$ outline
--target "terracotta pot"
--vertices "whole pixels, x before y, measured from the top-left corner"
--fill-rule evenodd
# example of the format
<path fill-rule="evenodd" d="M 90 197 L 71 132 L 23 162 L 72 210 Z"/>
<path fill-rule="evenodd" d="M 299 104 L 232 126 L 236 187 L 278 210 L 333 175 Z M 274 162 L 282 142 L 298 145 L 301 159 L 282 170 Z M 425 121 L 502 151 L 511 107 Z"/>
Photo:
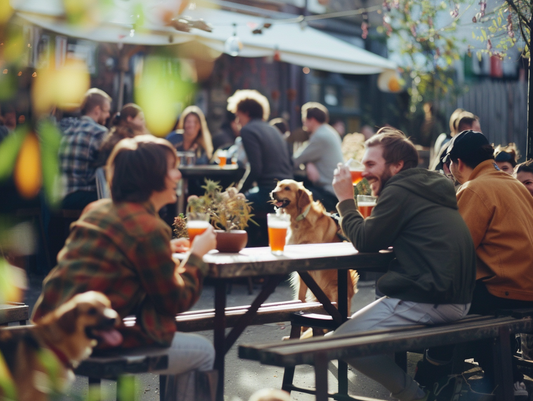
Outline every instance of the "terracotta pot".
<path fill-rule="evenodd" d="M 217 244 L 216 248 L 219 252 L 230 253 L 237 253 L 245 247 L 247 243 L 248 239 L 248 233 L 244 230 L 233 230 L 228 232 L 220 230 L 215 230 L 217 239 Z"/>

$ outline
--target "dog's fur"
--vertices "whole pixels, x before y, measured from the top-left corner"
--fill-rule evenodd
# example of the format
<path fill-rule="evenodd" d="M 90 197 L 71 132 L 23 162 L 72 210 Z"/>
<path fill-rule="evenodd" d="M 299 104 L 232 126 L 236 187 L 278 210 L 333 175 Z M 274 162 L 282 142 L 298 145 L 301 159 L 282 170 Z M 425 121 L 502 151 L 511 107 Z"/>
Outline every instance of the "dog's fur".
<path fill-rule="evenodd" d="M 41 319 L 33 326 L 16 326 L 0 329 L 0 350 L 15 387 L 18 401 L 43 401 L 55 394 L 62 392 L 74 377 L 72 369 L 89 356 L 97 342 L 108 340 L 115 345 L 121 342 L 122 337 L 114 328 L 120 321 L 118 314 L 112 309 L 110 301 L 104 294 L 92 291 L 77 295 L 67 302 Z M 4 396 L 0 386 L 0 400 Z M 41 362 L 48 360 L 46 366 Z"/>
<path fill-rule="evenodd" d="M 304 187 L 302 183 L 287 179 L 280 181 L 271 193 L 271 197 L 275 206 L 284 209 L 291 217 L 290 231 L 288 244 L 325 243 L 342 242 L 338 235 L 339 228 L 335 220 L 327 214 L 320 201 L 313 201 L 312 193 Z M 338 302 L 338 290 L 337 271 L 333 269 L 309 271 L 309 273 L 332 302 Z M 296 273 L 292 277 L 292 284 L 296 291 L 296 298 L 306 303 L 317 300 Z M 358 273 L 354 270 L 349 270 L 348 279 L 348 309 L 350 309 L 351 300 L 357 291 Z M 309 210 L 305 218 L 297 221 L 298 216 L 302 215 L 309 206 Z"/>

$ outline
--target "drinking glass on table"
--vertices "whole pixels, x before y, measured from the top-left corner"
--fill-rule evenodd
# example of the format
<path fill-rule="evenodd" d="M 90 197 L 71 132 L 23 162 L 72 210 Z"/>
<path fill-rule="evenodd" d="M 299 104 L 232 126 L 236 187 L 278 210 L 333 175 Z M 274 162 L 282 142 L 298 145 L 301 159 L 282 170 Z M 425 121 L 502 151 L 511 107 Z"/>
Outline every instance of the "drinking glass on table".
<path fill-rule="evenodd" d="M 219 167 L 223 168 L 227 163 L 227 151 L 225 150 L 219 150 L 217 154 Z"/>
<path fill-rule="evenodd" d="M 283 255 L 284 248 L 286 240 L 287 232 L 290 225 L 290 216 L 287 214 L 282 214 L 269 213 L 267 216 L 268 233 L 269 237 L 269 243 L 271 251 L 274 255 Z"/>
<path fill-rule="evenodd" d="M 371 215 L 371 213 L 377 202 L 377 197 L 372 196 L 368 195 L 357 195 L 357 204 L 359 212 L 360 212 L 365 219 Z"/>
<path fill-rule="evenodd" d="M 352 178 L 352 183 L 354 186 L 358 184 L 363 178 L 364 165 L 360 162 L 356 160 L 350 159 L 347 163 L 346 161 L 346 166 L 350 169 L 350 173 Z"/>
<path fill-rule="evenodd" d="M 195 237 L 196 236 L 201 234 L 206 231 L 210 224 L 209 220 L 209 216 L 207 213 L 195 212 L 187 212 L 187 221 L 186 225 L 191 245 Z"/>

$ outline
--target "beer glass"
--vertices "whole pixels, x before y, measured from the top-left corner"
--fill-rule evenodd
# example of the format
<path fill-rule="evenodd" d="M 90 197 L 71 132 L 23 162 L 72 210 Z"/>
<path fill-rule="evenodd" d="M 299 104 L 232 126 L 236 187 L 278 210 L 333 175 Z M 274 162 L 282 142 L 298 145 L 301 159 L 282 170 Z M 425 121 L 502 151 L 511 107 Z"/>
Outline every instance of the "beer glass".
<path fill-rule="evenodd" d="M 187 212 L 187 229 L 191 246 L 193 241 L 196 236 L 201 234 L 206 231 L 210 224 L 209 220 L 209 216 L 207 213 L 193 212 Z"/>
<path fill-rule="evenodd" d="M 290 216 L 287 214 L 279 214 L 269 213 L 267 215 L 267 219 L 269 239 L 269 243 L 271 251 L 274 255 L 283 255 L 284 248 L 286 240 L 287 232 L 290 225 Z"/>
<path fill-rule="evenodd" d="M 357 204 L 359 212 L 360 212 L 365 219 L 371 215 L 371 213 L 377 202 L 377 197 L 366 195 L 357 195 Z"/>
<path fill-rule="evenodd" d="M 222 169 L 227 163 L 227 151 L 223 150 L 221 150 L 218 153 L 218 157 L 219 165 Z"/>
<path fill-rule="evenodd" d="M 364 165 L 360 162 L 356 160 L 350 159 L 346 164 L 346 166 L 350 169 L 350 173 L 352 178 L 352 183 L 354 186 L 358 184 L 363 178 Z"/>

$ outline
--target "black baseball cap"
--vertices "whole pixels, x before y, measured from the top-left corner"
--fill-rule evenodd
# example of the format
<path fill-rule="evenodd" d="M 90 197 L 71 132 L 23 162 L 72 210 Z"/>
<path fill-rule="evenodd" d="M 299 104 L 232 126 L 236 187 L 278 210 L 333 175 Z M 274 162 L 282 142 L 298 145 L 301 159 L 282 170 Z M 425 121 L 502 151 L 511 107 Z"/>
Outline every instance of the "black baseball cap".
<path fill-rule="evenodd" d="M 443 163 L 449 163 L 452 159 L 455 160 L 460 159 L 464 161 L 477 161 L 476 166 L 479 162 L 493 158 L 493 150 L 487 138 L 482 133 L 470 130 L 466 130 L 453 137 L 447 148 L 446 154 L 443 159 Z"/>

